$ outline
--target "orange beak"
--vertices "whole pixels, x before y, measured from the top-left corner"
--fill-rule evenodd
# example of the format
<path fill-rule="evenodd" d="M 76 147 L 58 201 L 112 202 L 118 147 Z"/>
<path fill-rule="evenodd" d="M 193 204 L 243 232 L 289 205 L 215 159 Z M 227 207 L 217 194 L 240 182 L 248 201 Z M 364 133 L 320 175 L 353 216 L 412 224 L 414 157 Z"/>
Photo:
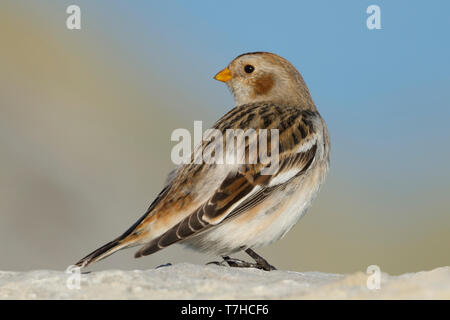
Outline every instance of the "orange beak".
<path fill-rule="evenodd" d="M 232 76 L 230 70 L 228 68 L 224 68 L 224 69 L 220 71 L 220 72 L 215 75 L 214 79 L 218 80 L 219 81 L 226 82 L 232 78 Z"/>

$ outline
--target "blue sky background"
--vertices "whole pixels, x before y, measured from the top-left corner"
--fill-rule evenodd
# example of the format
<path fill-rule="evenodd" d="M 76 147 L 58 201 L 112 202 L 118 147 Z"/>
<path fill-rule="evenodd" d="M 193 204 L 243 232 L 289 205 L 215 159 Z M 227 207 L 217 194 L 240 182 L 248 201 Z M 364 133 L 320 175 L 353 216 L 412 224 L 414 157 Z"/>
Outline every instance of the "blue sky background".
<path fill-rule="evenodd" d="M 165 175 L 173 166 L 170 162 L 170 132 L 177 127 L 191 128 L 195 119 L 211 124 L 231 108 L 234 101 L 224 85 L 213 80 L 213 75 L 241 53 L 253 51 L 272 51 L 290 60 L 301 72 L 331 133 L 332 151 L 331 171 L 325 187 L 308 215 L 282 241 L 260 251 L 285 269 L 338 272 L 364 271 L 369 264 L 379 264 L 383 271 L 395 273 L 420 270 L 450 264 L 450 207 L 448 200 L 450 185 L 450 60 L 449 21 L 450 1 L 432 1 L 236 1 L 5 1 L 0 4 L 0 33 L 5 47 L 0 53 L 0 66 L 4 70 L 0 78 L 0 132 L 3 154 L 0 164 L 0 196 L 0 243 L 14 238 L 14 246 L 0 245 L 0 253 L 10 258 L 0 262 L 0 269 L 62 268 L 126 229 L 138 217 L 161 187 Z M 131 252 L 118 253 L 99 268 L 145 268 L 164 260 L 199 262 L 207 259 L 178 248 L 170 249 L 145 261 L 133 261 Z M 66 7 L 78 3 L 82 12 L 82 28 L 79 32 L 65 29 Z M 366 8 L 373 3 L 381 7 L 381 30 L 368 30 Z M 32 230 L 22 230 L 25 221 L 44 221 Z M 60 245 L 44 255 L 34 254 L 52 246 L 56 241 Z M 40 207 L 23 202 L 24 198 L 39 199 Z M 55 205 L 55 198 L 67 200 Z"/>
<path fill-rule="evenodd" d="M 201 1 L 189 2 L 165 2 L 139 1 L 131 7 L 126 2 L 112 8 L 121 19 L 112 19 L 111 10 L 105 9 L 95 13 L 111 17 L 109 24 L 99 25 L 95 20 L 87 22 L 119 41 L 125 53 L 143 60 L 156 58 L 162 54 L 169 63 L 159 65 L 159 72 L 180 83 L 180 87 L 214 97 L 219 101 L 215 107 L 223 109 L 224 102 L 231 106 L 232 101 L 230 95 L 210 80 L 212 74 L 239 53 L 261 50 L 275 52 L 289 59 L 302 73 L 323 116 L 333 120 L 328 123 L 334 138 L 357 145 L 372 157 L 383 158 L 380 149 L 391 151 L 390 159 L 400 168 L 412 162 L 392 159 L 418 147 L 418 151 L 410 155 L 420 159 L 420 165 L 429 155 L 420 145 L 435 149 L 432 153 L 443 159 L 427 159 L 444 163 L 450 158 L 440 147 L 448 141 L 450 134 L 446 124 L 450 117 L 450 42 L 446 41 L 450 27 L 447 15 L 450 4 L 445 1 L 418 2 L 414 1 L 286 1 L 275 4 L 270 1 L 231 1 L 222 3 Z M 365 9 L 371 4 L 377 4 L 381 7 L 382 30 L 367 30 Z M 155 47 L 154 39 L 158 40 L 159 48 Z"/>

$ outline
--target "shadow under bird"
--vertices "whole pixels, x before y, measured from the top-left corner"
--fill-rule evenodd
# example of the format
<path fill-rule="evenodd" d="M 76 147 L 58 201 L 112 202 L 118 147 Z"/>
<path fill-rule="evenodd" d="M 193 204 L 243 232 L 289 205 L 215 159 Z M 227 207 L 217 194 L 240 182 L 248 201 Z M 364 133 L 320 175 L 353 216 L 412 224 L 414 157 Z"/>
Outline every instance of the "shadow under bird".
<path fill-rule="evenodd" d="M 238 267 L 253 267 L 265 270 L 276 269 L 252 249 L 267 245 L 283 237 L 307 211 L 325 179 L 329 166 L 330 142 L 326 124 L 318 112 L 303 78 L 293 65 L 285 59 L 275 54 L 266 52 L 253 52 L 240 55 L 214 77 L 226 84 L 234 96 L 235 106 L 212 126 L 226 137 L 228 128 L 243 132 L 253 129 L 257 136 L 271 129 L 277 129 L 278 137 L 277 145 L 278 149 L 277 170 L 267 173 L 268 164 L 257 157 L 255 161 L 228 163 L 188 163 L 180 165 L 169 175 L 165 186 L 142 217 L 120 236 L 81 259 L 76 265 L 84 267 L 105 258 L 119 250 L 141 245 L 134 257 L 146 256 L 175 243 L 181 243 L 198 250 L 222 256 L 223 261 L 214 263 Z M 256 261 L 252 263 L 228 257 L 242 249 Z M 204 151 L 218 143 L 218 139 L 204 140 L 195 150 Z M 247 160 L 251 158 L 252 142 L 245 138 L 245 156 Z M 194 150 L 191 160 L 196 156 Z"/>

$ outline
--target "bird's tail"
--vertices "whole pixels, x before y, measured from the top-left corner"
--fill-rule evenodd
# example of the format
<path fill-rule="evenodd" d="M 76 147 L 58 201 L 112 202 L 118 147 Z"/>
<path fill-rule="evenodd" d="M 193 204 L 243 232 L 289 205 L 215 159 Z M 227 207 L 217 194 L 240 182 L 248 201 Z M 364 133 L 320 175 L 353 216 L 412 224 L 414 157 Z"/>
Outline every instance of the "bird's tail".
<path fill-rule="evenodd" d="M 79 267 L 83 268 L 93 263 L 101 260 L 109 256 L 119 250 L 132 246 L 129 241 L 121 237 L 111 241 L 99 248 L 80 260 L 75 265 Z"/>
<path fill-rule="evenodd" d="M 136 246 L 140 244 L 140 235 L 139 237 L 140 230 L 145 220 L 152 212 L 158 202 L 162 197 L 168 190 L 169 190 L 167 185 L 160 193 L 156 199 L 152 203 L 144 215 L 130 227 L 127 231 L 117 238 L 109 242 L 103 246 L 94 251 L 82 259 L 75 264 L 77 266 L 83 268 L 93 263 L 101 260 L 109 256 L 119 250 L 127 248 Z"/>

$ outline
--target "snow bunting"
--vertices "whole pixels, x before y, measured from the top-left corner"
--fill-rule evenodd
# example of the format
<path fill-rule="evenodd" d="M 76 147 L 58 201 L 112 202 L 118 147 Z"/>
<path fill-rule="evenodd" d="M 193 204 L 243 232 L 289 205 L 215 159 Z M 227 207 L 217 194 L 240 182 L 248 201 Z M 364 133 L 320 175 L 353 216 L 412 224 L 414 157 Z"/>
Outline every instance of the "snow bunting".
<path fill-rule="evenodd" d="M 280 56 L 266 52 L 254 52 L 240 55 L 214 77 L 226 84 L 234 96 L 235 107 L 215 123 L 214 128 L 226 137 L 229 129 L 240 130 L 241 135 L 252 128 L 258 136 L 270 129 L 270 137 L 278 137 L 277 142 L 269 141 L 268 145 L 276 143 L 278 155 L 277 169 L 270 172 L 263 172 L 269 166 L 258 155 L 251 160 L 252 142 L 244 137 L 244 154 L 246 161 L 239 161 L 220 163 L 200 163 L 192 161 L 178 166 L 169 176 L 165 186 L 143 216 L 123 234 L 80 260 L 76 265 L 82 267 L 105 258 L 118 250 L 141 245 L 134 257 L 139 257 L 151 254 L 175 243 L 181 243 L 201 251 L 221 255 L 228 265 L 240 267 L 254 267 L 265 270 L 276 269 L 251 249 L 269 244 L 283 237 L 307 211 L 325 179 L 329 166 L 330 141 L 328 131 L 324 121 L 318 112 L 303 78 L 293 65 Z M 227 255 L 244 249 L 256 262 L 251 263 L 231 258 Z M 218 139 L 204 139 L 196 150 L 205 150 L 218 143 Z M 196 156 L 194 150 L 191 160 Z M 219 142 L 226 144 L 228 140 Z"/>

